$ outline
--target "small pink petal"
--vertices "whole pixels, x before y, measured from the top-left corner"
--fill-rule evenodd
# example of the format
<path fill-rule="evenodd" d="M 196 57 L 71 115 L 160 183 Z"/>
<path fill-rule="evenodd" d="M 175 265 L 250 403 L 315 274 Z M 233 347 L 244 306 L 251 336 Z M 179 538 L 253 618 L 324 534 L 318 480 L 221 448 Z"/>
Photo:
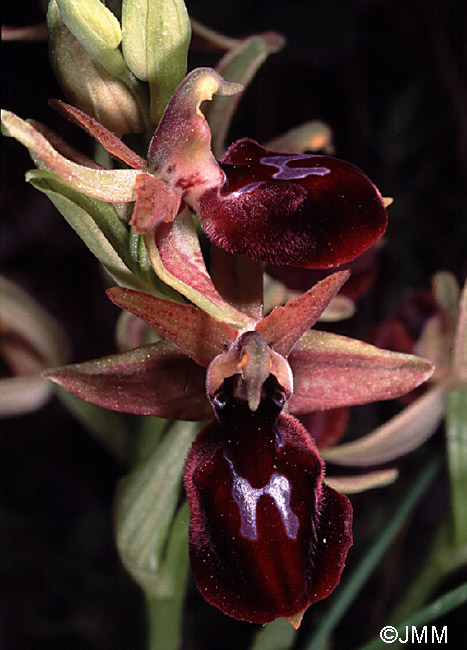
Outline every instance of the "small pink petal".
<path fill-rule="evenodd" d="M 304 294 L 295 300 L 289 302 L 284 306 L 275 307 L 269 315 L 257 324 L 256 329 L 268 342 L 275 351 L 284 356 L 288 355 L 301 336 L 313 325 L 350 275 L 350 271 L 342 271 L 329 276 L 310 289 Z"/>
<path fill-rule="evenodd" d="M 225 301 L 215 287 L 205 265 L 192 215 L 187 210 L 179 214 L 172 223 L 162 222 L 154 232 L 146 233 L 145 240 L 149 257 L 153 268 L 157 275 L 166 283 L 216 319 L 236 326 L 243 327 L 250 321 L 249 317 Z"/>
<path fill-rule="evenodd" d="M 208 418 L 213 412 L 205 394 L 205 370 L 185 356 L 174 344 L 168 341 L 162 341 L 157 343 L 92 361 L 65 366 L 48 370 L 42 375 L 60 385 L 74 395 L 84 400 L 107 409 L 135 414 L 156 416 L 171 419 L 192 420 L 196 421 Z"/>
<path fill-rule="evenodd" d="M 207 313 L 193 306 L 159 298 L 152 295 L 120 287 L 115 287 L 107 291 L 108 296 L 115 304 L 139 317 L 152 327 L 162 336 L 171 340 L 186 354 L 201 366 L 207 367 L 215 356 L 225 351 L 228 346 L 237 338 L 237 330 L 226 323 L 219 322 L 210 317 Z"/>
<path fill-rule="evenodd" d="M 160 223 L 164 221 L 171 222 L 179 210 L 181 201 L 180 196 L 165 182 L 151 174 L 141 173 L 136 178 L 135 190 L 136 196 L 136 203 L 130 225 L 134 227 L 136 233 L 141 234 L 145 233 L 153 229 Z"/>
<path fill-rule="evenodd" d="M 290 412 L 296 414 L 305 413 L 317 409 L 327 409 L 395 398 L 412 390 L 431 376 L 434 368 L 430 362 L 412 355 L 390 352 L 359 341 L 325 332 L 310 330 L 299 341 L 289 356 L 289 361 L 294 377 L 294 393 L 288 402 Z"/>
<path fill-rule="evenodd" d="M 96 120 L 77 108 L 60 100 L 51 99 L 48 104 L 67 119 L 83 129 L 99 142 L 115 158 L 127 164 L 134 169 L 143 169 L 146 163 L 144 159 L 139 156 L 128 147 L 113 133 L 106 128 Z"/>

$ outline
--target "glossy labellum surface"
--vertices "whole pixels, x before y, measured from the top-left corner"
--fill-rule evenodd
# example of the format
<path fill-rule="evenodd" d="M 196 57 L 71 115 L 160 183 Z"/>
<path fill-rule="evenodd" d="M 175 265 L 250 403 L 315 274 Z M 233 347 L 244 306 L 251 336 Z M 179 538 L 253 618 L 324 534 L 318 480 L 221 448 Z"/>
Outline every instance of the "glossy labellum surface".
<path fill-rule="evenodd" d="M 211 240 L 220 247 L 233 253 L 272 263 L 313 268 L 327 268 L 350 261 L 366 250 L 384 233 L 387 223 L 387 216 L 380 193 L 363 172 L 349 163 L 327 156 L 299 154 L 286 154 L 270 152 L 252 140 L 244 139 L 232 145 L 220 162 L 226 180 L 221 188 L 211 188 L 202 195 L 196 208 L 203 228 Z"/>
<path fill-rule="evenodd" d="M 349 499 L 322 484 L 323 464 L 311 437 L 295 418 L 280 413 L 283 403 L 276 379 L 271 375 L 264 385 L 263 399 L 255 412 L 250 411 L 246 402 L 235 397 L 235 378 L 226 379 L 215 401 L 218 421 L 206 426 L 194 442 L 186 464 L 185 482 L 191 513 L 190 538 L 190 560 L 196 584 L 205 598 L 224 612 L 238 619 L 259 623 L 271 621 L 278 617 L 294 617 L 304 611 L 310 604 L 329 595 L 338 583 L 352 539 L 351 529 L 352 511 Z"/>

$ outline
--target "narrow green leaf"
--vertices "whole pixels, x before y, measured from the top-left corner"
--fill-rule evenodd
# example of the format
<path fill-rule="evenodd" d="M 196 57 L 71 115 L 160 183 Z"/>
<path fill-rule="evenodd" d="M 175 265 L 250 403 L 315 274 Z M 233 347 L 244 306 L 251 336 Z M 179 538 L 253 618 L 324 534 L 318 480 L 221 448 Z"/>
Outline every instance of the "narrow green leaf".
<path fill-rule="evenodd" d="M 115 526 L 117 546 L 124 565 L 136 581 L 146 593 L 158 598 L 169 598 L 174 595 L 175 587 L 173 576 L 168 575 L 163 564 L 163 552 L 181 489 L 181 479 L 187 453 L 200 425 L 178 421 L 167 431 L 162 441 L 143 462 L 138 465 L 132 472 L 121 480 L 117 488 L 115 507 Z"/>
<path fill-rule="evenodd" d="M 459 547 L 467 545 L 467 422 L 467 387 L 462 387 L 447 393 L 446 416 L 447 451 L 451 493 L 451 502 L 453 533 L 455 545 Z"/>
<path fill-rule="evenodd" d="M 352 575 L 347 578 L 336 591 L 328 610 L 318 627 L 314 631 L 308 643 L 304 645 L 305 650 L 321 650 L 326 647 L 326 643 L 334 630 L 357 596 L 361 589 L 380 561 L 401 527 L 429 486 L 439 466 L 439 459 L 434 459 L 422 469 L 406 493 L 398 508 L 382 530 L 381 534 L 356 567 Z"/>
<path fill-rule="evenodd" d="M 27 180 L 35 187 L 41 191 L 47 190 L 62 195 L 86 211 L 92 218 L 114 249 L 129 267 L 131 263 L 131 259 L 128 251 L 129 239 L 129 235 L 125 226 L 121 221 L 111 204 L 86 196 L 70 187 L 58 177 L 54 174 L 46 171 L 38 170 L 32 170 L 27 173 Z"/>
<path fill-rule="evenodd" d="M 147 646 L 148 650 L 178 650 L 180 646 L 182 629 L 183 606 L 189 569 L 188 548 L 188 533 L 189 513 L 186 501 L 176 514 L 167 543 L 167 548 L 162 569 L 167 579 L 173 586 L 171 597 L 161 597 L 146 595 L 149 624 L 149 637 Z"/>

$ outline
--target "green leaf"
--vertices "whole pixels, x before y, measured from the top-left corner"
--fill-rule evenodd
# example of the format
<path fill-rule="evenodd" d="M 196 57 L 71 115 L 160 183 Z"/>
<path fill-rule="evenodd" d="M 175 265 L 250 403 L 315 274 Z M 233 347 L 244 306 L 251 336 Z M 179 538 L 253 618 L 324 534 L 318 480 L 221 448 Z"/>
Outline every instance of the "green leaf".
<path fill-rule="evenodd" d="M 176 514 L 167 543 L 167 548 L 162 569 L 161 570 L 173 586 L 170 597 L 160 597 L 147 595 L 147 607 L 149 623 L 149 629 L 148 650 L 178 650 L 180 646 L 182 628 L 183 606 L 189 569 L 188 546 L 188 535 L 189 511 L 186 501 Z"/>
<path fill-rule="evenodd" d="M 305 650 L 323 650 L 333 631 L 354 601 L 360 591 L 382 558 L 402 526 L 429 486 L 440 464 L 438 459 L 434 459 L 424 467 L 406 492 L 397 509 L 381 531 L 380 535 L 364 556 L 351 575 L 344 581 L 336 592 L 325 615 L 304 647 Z"/>
<path fill-rule="evenodd" d="M 167 431 L 161 443 L 155 447 L 151 454 L 128 475 L 121 480 L 117 488 L 115 507 L 115 527 L 117 547 L 124 565 L 136 581 L 148 595 L 160 598 L 170 598 L 175 594 L 176 586 L 174 578 L 164 565 L 164 549 L 181 489 L 181 479 L 187 453 L 200 426 L 195 423 L 177 422 Z"/>
<path fill-rule="evenodd" d="M 451 494 L 452 521 L 454 542 L 457 547 L 467 546 L 467 423 L 467 387 L 447 392 L 446 417 L 447 452 Z"/>

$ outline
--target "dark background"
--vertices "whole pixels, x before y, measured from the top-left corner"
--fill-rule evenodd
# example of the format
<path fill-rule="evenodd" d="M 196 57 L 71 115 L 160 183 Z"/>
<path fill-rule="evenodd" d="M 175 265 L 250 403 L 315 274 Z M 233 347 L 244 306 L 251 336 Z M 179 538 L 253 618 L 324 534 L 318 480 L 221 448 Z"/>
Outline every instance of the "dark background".
<path fill-rule="evenodd" d="M 306 120 L 317 118 L 327 121 L 334 131 L 336 154 L 362 168 L 386 196 L 395 196 L 377 281 L 360 306 L 359 316 L 345 331 L 359 337 L 374 322 L 381 320 L 407 288 L 428 289 L 433 272 L 449 269 L 462 282 L 467 272 L 467 82 L 465 2 L 430 0 L 292 0 L 272 2 L 264 0 L 190 0 L 187 4 L 192 17 L 232 37 L 274 29 L 287 37 L 287 47 L 268 60 L 245 95 L 232 128 L 231 141 L 246 135 L 263 142 Z M 113 487 L 124 471 L 54 400 L 36 414 L 2 421 L 0 441 L 0 542 L 0 647 L 20 650 L 24 648 L 122 650 L 143 648 L 144 622 L 139 593 L 121 569 L 112 539 L 111 511 Z M 2 142 L 1 272 L 27 289 L 66 327 L 73 345 L 75 362 L 114 352 L 113 329 L 117 312 L 105 298 L 103 281 L 94 258 L 44 196 L 24 184 L 24 172 L 32 165 L 24 148 L 9 139 Z M 384 613 L 396 602 L 407 576 L 423 553 L 427 540 L 447 505 L 446 481 L 442 472 L 432 489 L 337 631 L 336 648 L 350 650 L 375 634 L 385 624 Z M 50 72 L 46 43 L 2 43 L 2 107 L 46 123 L 85 147 L 88 143 L 48 108 L 47 99 L 62 96 Z M 253 626 L 237 623 L 204 604 L 192 587 L 189 594 L 185 650 L 245 649 Z M 379 490 L 354 498 L 357 543 L 349 558 L 349 572 L 382 521 L 374 512 L 389 512 L 423 457 L 423 450 L 401 462 L 402 479 L 393 489 Z M 3 24 L 31 24 L 43 19 L 38 2 L 22 1 L 3 7 Z M 322 603 L 306 616 L 300 638 L 305 638 L 327 605 Z M 462 630 L 458 617 L 452 616 L 438 624 L 449 623 L 449 648 L 456 649 L 455 630 Z M 218 56 L 195 51 L 189 65 L 214 65 Z M 442 430 L 427 447 L 443 453 Z"/>

